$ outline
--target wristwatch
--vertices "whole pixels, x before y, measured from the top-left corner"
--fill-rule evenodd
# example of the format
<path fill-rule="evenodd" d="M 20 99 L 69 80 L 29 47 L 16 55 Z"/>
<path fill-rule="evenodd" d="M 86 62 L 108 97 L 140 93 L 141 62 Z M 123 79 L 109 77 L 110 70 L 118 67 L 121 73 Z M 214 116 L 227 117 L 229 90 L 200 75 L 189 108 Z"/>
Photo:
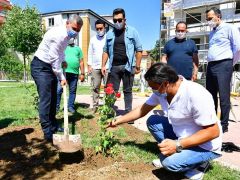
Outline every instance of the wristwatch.
<path fill-rule="evenodd" d="M 85 76 L 85 74 L 83 73 L 80 74 Z"/>
<path fill-rule="evenodd" d="M 183 150 L 183 148 L 180 143 L 180 142 L 179 138 L 177 141 L 176 139 L 176 152 L 179 153 Z"/>

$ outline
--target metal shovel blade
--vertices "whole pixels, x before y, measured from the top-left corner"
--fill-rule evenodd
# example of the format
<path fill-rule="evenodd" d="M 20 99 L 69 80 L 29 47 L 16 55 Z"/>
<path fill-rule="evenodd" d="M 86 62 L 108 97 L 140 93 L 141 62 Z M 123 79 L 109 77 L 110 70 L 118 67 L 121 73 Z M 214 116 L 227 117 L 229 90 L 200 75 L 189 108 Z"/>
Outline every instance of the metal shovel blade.
<path fill-rule="evenodd" d="M 61 152 L 67 153 L 71 153 L 76 152 L 82 149 L 81 143 L 82 144 L 81 140 L 81 136 L 79 134 L 75 135 L 68 135 L 68 136 L 57 134 L 53 134 L 53 143 L 56 148 Z"/>
<path fill-rule="evenodd" d="M 81 138 L 80 134 L 73 135 L 69 135 L 68 120 L 68 114 L 67 101 L 66 86 L 67 85 L 63 86 L 64 108 L 64 133 L 63 135 L 59 134 L 53 134 L 53 144 L 60 152 L 69 153 L 77 152 L 77 151 L 81 150 L 82 147 L 80 146 L 82 145 Z"/>

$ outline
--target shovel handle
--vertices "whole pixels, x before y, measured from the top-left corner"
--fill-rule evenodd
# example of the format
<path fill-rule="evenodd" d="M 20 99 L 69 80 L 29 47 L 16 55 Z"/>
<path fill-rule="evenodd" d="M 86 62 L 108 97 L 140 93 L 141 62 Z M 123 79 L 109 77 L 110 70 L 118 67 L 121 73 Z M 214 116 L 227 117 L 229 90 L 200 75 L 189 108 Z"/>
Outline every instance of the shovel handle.
<path fill-rule="evenodd" d="M 64 135 L 69 135 L 68 120 L 68 114 L 67 99 L 67 94 L 66 85 L 64 85 L 63 88 L 63 93 L 64 107 Z"/>

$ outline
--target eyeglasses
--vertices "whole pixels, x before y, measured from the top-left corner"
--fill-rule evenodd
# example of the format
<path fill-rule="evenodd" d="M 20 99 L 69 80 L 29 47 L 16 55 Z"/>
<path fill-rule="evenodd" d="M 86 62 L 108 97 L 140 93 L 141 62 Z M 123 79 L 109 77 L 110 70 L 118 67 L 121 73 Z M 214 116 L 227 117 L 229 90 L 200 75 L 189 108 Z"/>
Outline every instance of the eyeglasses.
<path fill-rule="evenodd" d="M 100 31 L 104 29 L 102 28 L 96 28 L 97 31 L 101 30 Z"/>
<path fill-rule="evenodd" d="M 119 22 L 120 23 L 124 20 L 121 18 L 117 19 L 113 19 L 113 22 L 115 23 Z"/>

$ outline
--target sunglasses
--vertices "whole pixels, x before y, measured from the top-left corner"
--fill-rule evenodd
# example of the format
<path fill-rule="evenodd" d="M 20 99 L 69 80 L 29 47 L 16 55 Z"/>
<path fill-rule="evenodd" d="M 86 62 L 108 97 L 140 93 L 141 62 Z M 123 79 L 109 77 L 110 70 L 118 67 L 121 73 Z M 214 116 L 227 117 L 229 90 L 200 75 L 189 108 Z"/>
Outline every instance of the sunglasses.
<path fill-rule="evenodd" d="M 97 31 L 101 30 L 100 31 L 104 29 L 102 28 L 96 28 Z"/>
<path fill-rule="evenodd" d="M 176 30 L 176 32 L 182 32 L 183 33 L 187 31 L 185 30 Z"/>
<path fill-rule="evenodd" d="M 119 22 L 120 23 L 124 20 L 121 18 L 117 19 L 113 19 L 113 22 L 115 23 Z"/>

